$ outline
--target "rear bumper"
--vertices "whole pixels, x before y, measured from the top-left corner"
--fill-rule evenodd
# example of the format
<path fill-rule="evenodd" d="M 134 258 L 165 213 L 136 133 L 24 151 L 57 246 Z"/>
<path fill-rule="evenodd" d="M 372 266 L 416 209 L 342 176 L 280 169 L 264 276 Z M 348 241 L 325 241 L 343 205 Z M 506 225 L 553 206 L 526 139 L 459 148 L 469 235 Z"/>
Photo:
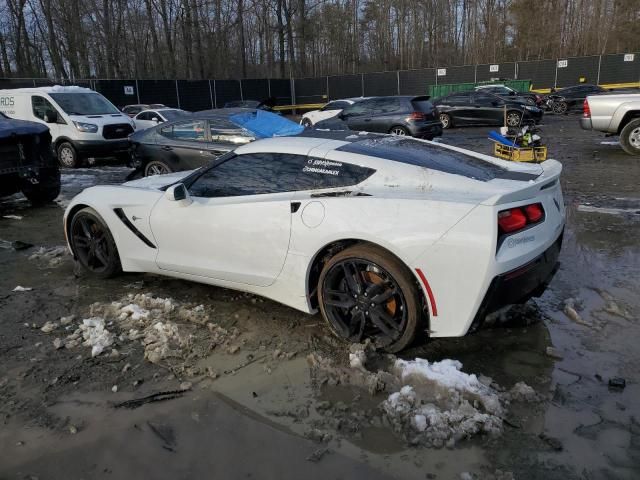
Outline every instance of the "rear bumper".
<path fill-rule="evenodd" d="M 432 138 L 442 136 L 442 124 L 438 121 L 430 123 L 410 124 L 408 126 L 412 136 L 420 138 Z"/>
<path fill-rule="evenodd" d="M 526 264 L 508 272 L 495 276 L 490 285 L 471 326 L 470 332 L 480 327 L 486 316 L 511 304 L 523 304 L 533 297 L 538 297 L 542 295 L 554 276 L 560 265 L 558 258 L 562 243 L 563 231 L 551 246 L 536 258 Z"/>
<path fill-rule="evenodd" d="M 591 118 L 580 117 L 580 127 L 585 130 L 592 130 L 592 125 Z"/>
<path fill-rule="evenodd" d="M 73 144 L 77 151 L 82 155 L 96 157 L 108 157 L 123 153 L 127 153 L 129 149 L 129 141 L 126 137 L 125 139 L 111 140 L 82 140 L 74 141 Z"/>

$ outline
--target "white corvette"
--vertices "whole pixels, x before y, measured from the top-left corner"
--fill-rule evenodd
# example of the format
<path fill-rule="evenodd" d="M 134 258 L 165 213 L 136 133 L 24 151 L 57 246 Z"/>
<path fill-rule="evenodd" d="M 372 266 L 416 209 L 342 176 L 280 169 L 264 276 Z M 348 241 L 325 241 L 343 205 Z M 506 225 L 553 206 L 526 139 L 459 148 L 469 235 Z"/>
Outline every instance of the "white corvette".
<path fill-rule="evenodd" d="M 85 270 L 103 278 L 122 271 L 151 272 L 256 293 L 308 313 L 320 310 L 334 334 L 355 342 L 367 337 L 389 351 L 398 351 L 409 345 L 420 332 L 435 337 L 460 336 L 477 327 L 488 313 L 541 294 L 555 272 L 566 219 L 559 179 L 562 165 L 554 159 L 535 165 L 507 162 L 454 147 L 410 138 L 343 132 L 306 131 L 300 136 L 264 139 L 241 147 L 198 170 L 145 178 L 116 186 L 94 186 L 75 197 L 65 212 L 64 228 L 72 254 Z"/>

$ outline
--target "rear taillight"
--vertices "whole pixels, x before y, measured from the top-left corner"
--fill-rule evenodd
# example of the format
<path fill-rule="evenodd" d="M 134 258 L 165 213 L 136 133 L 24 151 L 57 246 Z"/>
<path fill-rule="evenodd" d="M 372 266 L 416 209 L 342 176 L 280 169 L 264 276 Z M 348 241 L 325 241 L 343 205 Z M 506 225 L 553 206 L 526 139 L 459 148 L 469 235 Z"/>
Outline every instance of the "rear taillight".
<path fill-rule="evenodd" d="M 544 209 L 540 203 L 537 203 L 498 212 L 498 224 L 500 232 L 504 234 L 514 233 L 523 229 L 528 226 L 541 222 L 544 216 Z"/>
<path fill-rule="evenodd" d="M 590 118 L 591 116 L 590 107 L 587 99 L 585 99 L 583 103 L 583 117 L 586 118 Z"/>
<path fill-rule="evenodd" d="M 409 115 L 408 120 L 426 120 L 426 114 L 422 112 L 413 112 Z"/>

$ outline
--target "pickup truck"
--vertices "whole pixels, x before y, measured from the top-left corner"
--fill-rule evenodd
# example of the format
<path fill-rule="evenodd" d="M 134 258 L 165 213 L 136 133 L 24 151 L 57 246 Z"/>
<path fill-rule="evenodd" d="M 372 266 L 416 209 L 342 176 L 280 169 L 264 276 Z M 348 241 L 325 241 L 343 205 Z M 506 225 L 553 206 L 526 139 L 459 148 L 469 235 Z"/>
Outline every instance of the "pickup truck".
<path fill-rule="evenodd" d="M 46 125 L 40 123 L 10 119 L 0 112 L 0 197 L 14 194 L 20 191 L 34 204 L 41 204 L 49 202 L 56 198 L 60 191 L 60 171 L 56 160 L 53 154 L 49 129 Z"/>
<path fill-rule="evenodd" d="M 640 156 L 640 93 L 635 94 L 611 94 L 588 96 L 585 100 L 583 106 L 583 114 L 580 120 L 580 124 L 583 129 L 600 131 L 612 135 L 619 135 L 622 148 L 629 154 Z"/>

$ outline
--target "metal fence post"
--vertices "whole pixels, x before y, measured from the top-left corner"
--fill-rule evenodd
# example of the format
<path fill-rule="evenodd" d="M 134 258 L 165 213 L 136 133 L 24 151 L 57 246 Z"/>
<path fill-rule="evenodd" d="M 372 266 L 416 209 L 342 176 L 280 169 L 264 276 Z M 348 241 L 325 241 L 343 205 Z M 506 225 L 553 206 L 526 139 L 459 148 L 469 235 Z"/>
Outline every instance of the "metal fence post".
<path fill-rule="evenodd" d="M 598 65 L 597 78 L 596 84 L 599 85 L 600 83 L 600 77 L 601 65 L 602 55 L 599 55 Z"/>
<path fill-rule="evenodd" d="M 518 61 L 514 62 L 514 80 L 517 80 L 518 78 Z"/>
<path fill-rule="evenodd" d="M 217 95 L 215 79 L 213 81 L 213 92 L 214 104 L 214 108 L 217 108 Z"/>
<path fill-rule="evenodd" d="M 136 87 L 136 91 L 137 103 L 140 104 L 140 99 L 138 83 L 138 79 L 135 80 Z"/>
<path fill-rule="evenodd" d="M 557 82 L 558 70 L 558 61 L 559 61 L 556 57 L 555 64 L 555 71 L 554 86 L 554 90 L 557 86 Z"/>
<path fill-rule="evenodd" d="M 475 64 L 474 67 L 474 84 L 477 83 L 477 66 L 479 65 Z"/>
<path fill-rule="evenodd" d="M 175 81 L 176 95 L 178 107 L 179 110 L 181 108 L 180 101 L 179 89 L 178 85 L 178 81 L 177 78 Z"/>
<path fill-rule="evenodd" d="M 210 98 L 211 108 L 214 109 L 214 98 L 212 90 L 211 80 L 208 80 L 208 84 L 209 88 Z"/>
<path fill-rule="evenodd" d="M 292 105 L 296 105 L 296 99 L 295 86 L 295 82 L 294 78 L 290 77 L 290 94 Z"/>
<path fill-rule="evenodd" d="M 331 100 L 330 99 L 329 86 L 329 76 L 326 76 L 326 91 L 327 101 Z"/>
<path fill-rule="evenodd" d="M 397 95 L 400 95 L 400 79 L 399 70 L 396 71 L 397 75 Z"/>
<path fill-rule="evenodd" d="M 364 83 L 364 74 L 361 74 L 361 96 L 363 97 L 365 96 Z"/>
<path fill-rule="evenodd" d="M 268 96 L 270 99 L 272 95 L 271 94 L 270 78 L 267 78 L 268 92 Z"/>
<path fill-rule="evenodd" d="M 240 94 L 241 100 L 244 100 L 243 94 L 242 83 L 242 79 L 240 79 L 239 82 L 240 90 Z"/>

